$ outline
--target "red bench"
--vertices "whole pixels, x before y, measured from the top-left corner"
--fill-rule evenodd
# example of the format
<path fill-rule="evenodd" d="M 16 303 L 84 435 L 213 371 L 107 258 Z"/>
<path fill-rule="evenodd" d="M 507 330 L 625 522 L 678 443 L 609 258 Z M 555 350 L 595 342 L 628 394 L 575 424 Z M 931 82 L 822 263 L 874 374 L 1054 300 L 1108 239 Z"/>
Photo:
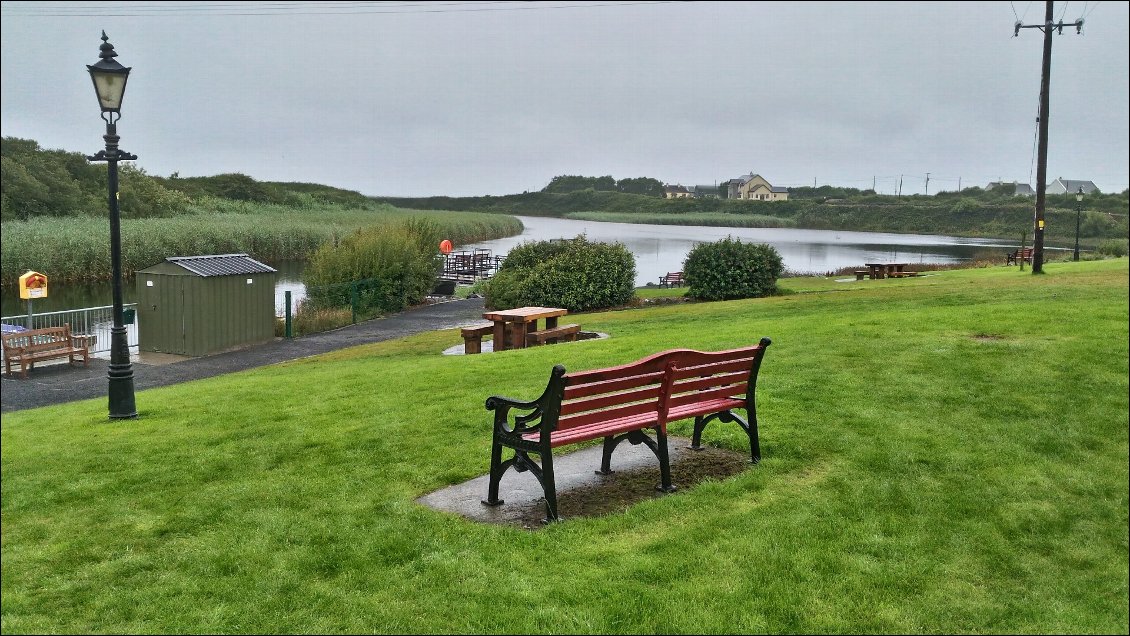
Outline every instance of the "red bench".
<path fill-rule="evenodd" d="M 481 502 L 492 507 L 505 503 L 498 498 L 500 480 L 511 466 L 519 472 L 530 471 L 543 487 L 548 521 L 559 520 L 552 456 L 553 448 L 603 438 L 601 474 L 611 474 L 611 455 L 621 441 L 646 445 L 659 459 L 661 481 L 657 489 L 670 493 L 677 488 L 672 482 L 667 444 L 667 423 L 694 417 L 692 448 L 699 449 L 703 430 L 713 419 L 737 423 L 749 436 L 752 464 L 761 461 L 754 396 L 757 376 L 769 338 L 761 338 L 759 345 L 718 352 L 705 352 L 683 349 L 665 351 L 622 366 L 570 373 L 561 364 L 553 367 L 547 387 L 541 397 L 528 402 L 495 395 L 486 399 L 486 409 L 494 412 L 493 433 L 487 498 Z M 513 449 L 514 455 L 503 462 L 503 448 Z M 733 412 L 744 408 L 748 420 Z M 538 455 L 540 463 L 529 455 Z M 654 440 L 647 432 L 654 431 Z"/>
<path fill-rule="evenodd" d="M 1018 249 L 1006 255 L 1006 265 L 1018 264 L 1022 260 L 1031 263 L 1033 248 L 1027 248 L 1019 249 Z"/>
<path fill-rule="evenodd" d="M 660 288 L 666 287 L 666 288 L 683 286 L 684 282 L 683 277 L 683 272 L 669 272 L 664 276 L 660 276 Z"/>

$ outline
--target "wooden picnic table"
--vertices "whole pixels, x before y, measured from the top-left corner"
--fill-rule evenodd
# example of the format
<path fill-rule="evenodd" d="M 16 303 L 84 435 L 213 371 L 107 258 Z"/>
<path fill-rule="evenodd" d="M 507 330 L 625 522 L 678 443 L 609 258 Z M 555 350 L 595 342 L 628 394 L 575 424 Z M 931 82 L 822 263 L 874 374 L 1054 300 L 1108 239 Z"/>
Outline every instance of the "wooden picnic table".
<path fill-rule="evenodd" d="M 557 327 L 558 317 L 568 314 L 568 310 L 563 308 L 533 307 L 521 307 L 507 310 L 485 312 L 482 317 L 494 323 L 493 335 L 494 350 L 518 349 L 526 347 L 527 334 L 537 331 L 537 321 L 543 318 L 545 322 L 544 329 L 552 329 Z"/>
<path fill-rule="evenodd" d="M 908 263 L 865 263 L 864 265 L 869 268 L 869 279 L 884 279 L 890 274 L 903 272 Z"/>

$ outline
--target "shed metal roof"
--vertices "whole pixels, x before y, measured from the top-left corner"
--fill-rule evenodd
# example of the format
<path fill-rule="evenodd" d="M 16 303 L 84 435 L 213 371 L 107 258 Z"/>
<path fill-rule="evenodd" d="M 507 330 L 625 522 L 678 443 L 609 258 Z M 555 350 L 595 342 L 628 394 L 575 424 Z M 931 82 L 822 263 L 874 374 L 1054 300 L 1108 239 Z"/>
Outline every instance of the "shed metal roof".
<path fill-rule="evenodd" d="M 239 275 L 276 272 L 275 269 L 251 258 L 246 254 L 226 254 L 222 255 L 189 256 L 183 257 L 167 257 L 166 261 L 177 265 L 193 273 L 203 277 L 233 275 Z"/>

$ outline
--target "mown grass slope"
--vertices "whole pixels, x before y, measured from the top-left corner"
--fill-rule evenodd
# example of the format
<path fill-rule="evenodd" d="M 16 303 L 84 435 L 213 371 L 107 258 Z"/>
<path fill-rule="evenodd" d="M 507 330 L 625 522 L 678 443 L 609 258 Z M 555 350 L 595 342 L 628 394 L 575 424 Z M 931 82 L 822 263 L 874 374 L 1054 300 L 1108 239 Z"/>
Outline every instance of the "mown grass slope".
<path fill-rule="evenodd" d="M 436 332 L 138 394 L 139 420 L 108 422 L 103 399 L 4 415 L 2 428 L 3 632 L 342 633 L 816 633 L 1126 633 L 1128 629 L 1128 260 L 1111 261 L 1049 264 L 1041 277 L 1009 268 L 945 271 L 915 279 L 876 281 L 786 280 L 787 295 L 755 300 L 675 305 L 575 316 L 584 328 L 610 333 L 610 338 L 478 356 L 442 357 L 441 350 L 459 342 L 458 330 Z M 575 370 L 617 364 L 672 347 L 716 349 L 754 343 L 762 336 L 772 337 L 758 385 L 763 463 L 731 478 L 706 483 L 599 518 L 575 518 L 535 531 L 479 524 L 414 503 L 419 495 L 484 474 L 488 464 L 490 420 L 482 401 L 491 394 L 533 398 L 542 390 L 553 363 Z M 735 425 L 710 425 L 705 441 L 741 452 L 747 442 Z"/>

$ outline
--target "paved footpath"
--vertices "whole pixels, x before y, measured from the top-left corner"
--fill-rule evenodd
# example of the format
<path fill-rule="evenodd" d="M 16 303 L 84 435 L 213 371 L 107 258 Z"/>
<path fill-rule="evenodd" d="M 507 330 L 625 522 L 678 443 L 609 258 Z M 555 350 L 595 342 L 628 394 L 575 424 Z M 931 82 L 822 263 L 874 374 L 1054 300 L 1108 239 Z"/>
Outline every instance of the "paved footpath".
<path fill-rule="evenodd" d="M 168 364 L 154 365 L 136 361 L 132 363 L 135 391 L 219 375 L 320 354 L 349 347 L 399 338 L 422 332 L 455 328 L 481 322 L 484 309 L 482 297 L 431 304 L 328 332 L 312 334 L 289 340 L 279 338 L 265 344 L 198 358 L 190 358 Z M 28 379 L 10 378 L 5 374 L 0 380 L 0 412 L 8 412 L 85 399 L 108 396 L 108 359 L 92 358 L 87 368 L 64 364 L 40 364 L 29 372 Z M 457 334 L 452 341 L 452 345 L 460 344 Z"/>

